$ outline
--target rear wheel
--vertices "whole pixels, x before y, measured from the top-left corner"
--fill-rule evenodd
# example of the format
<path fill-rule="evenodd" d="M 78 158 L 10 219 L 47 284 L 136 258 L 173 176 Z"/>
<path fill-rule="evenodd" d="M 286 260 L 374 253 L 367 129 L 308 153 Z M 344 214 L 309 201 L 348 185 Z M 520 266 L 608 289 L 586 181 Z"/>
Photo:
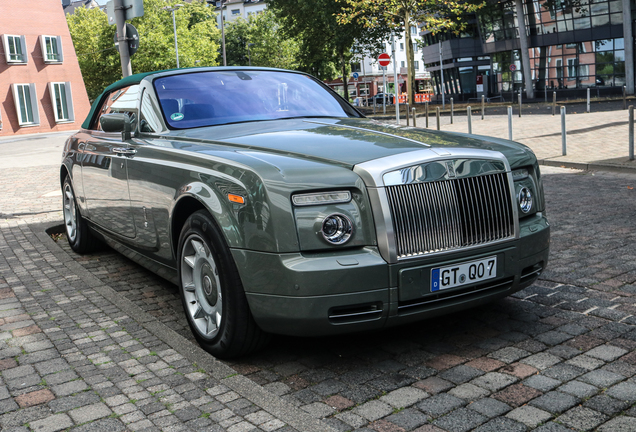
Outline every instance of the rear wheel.
<path fill-rule="evenodd" d="M 261 347 L 268 339 L 267 335 L 256 325 L 249 309 L 240 278 L 230 252 L 215 223 L 206 211 L 197 211 L 188 218 L 182 230 L 179 241 L 179 273 L 182 303 L 191 329 L 199 344 L 207 351 L 220 358 L 228 358 L 244 355 Z"/>
<path fill-rule="evenodd" d="M 67 237 L 69 244 L 73 251 L 82 254 L 89 252 L 94 249 L 97 242 L 90 231 L 87 223 L 81 215 L 77 205 L 73 189 L 69 176 L 65 177 L 62 188 L 63 198 L 63 207 L 64 223 Z"/>

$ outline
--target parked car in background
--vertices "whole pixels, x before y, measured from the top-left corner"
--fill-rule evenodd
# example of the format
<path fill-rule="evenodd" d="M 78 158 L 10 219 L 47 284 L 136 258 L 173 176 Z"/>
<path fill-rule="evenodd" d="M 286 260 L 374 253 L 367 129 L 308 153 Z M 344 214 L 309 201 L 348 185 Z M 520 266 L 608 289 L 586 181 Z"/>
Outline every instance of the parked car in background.
<path fill-rule="evenodd" d="M 368 105 L 371 106 L 374 104 L 374 100 L 376 105 L 381 105 L 383 104 L 383 100 L 384 98 L 386 105 L 393 104 L 394 102 L 394 95 L 392 94 L 379 93 L 374 96 L 368 99 Z"/>
<path fill-rule="evenodd" d="M 317 79 L 299 72 L 272 69 L 227 67 L 183 69 L 134 75 L 110 85 L 95 102 L 81 129 L 66 141 L 60 173 L 66 234 L 71 248 L 78 253 L 89 252 L 99 238 L 137 262 L 178 285 L 188 323 L 201 347 L 220 357 L 240 356 L 261 347 L 271 333 L 301 336 L 315 336 L 374 330 L 469 308 L 508 295 L 533 283 L 548 263 L 550 227 L 545 216 L 541 174 L 534 154 L 526 146 L 502 139 L 385 125 L 368 119 Z"/>

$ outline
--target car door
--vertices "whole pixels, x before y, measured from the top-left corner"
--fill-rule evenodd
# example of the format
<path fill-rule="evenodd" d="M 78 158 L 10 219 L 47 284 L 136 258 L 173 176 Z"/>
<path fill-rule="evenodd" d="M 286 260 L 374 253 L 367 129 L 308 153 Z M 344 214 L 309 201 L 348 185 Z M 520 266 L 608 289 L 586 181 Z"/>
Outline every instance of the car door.
<path fill-rule="evenodd" d="M 129 238 L 134 238 L 136 233 L 133 215 L 131 209 L 127 170 L 128 159 L 134 157 L 134 153 L 122 141 L 121 133 L 107 133 L 102 130 L 98 120 L 86 141 L 82 163 L 82 171 L 83 185 L 89 219 L 98 225 L 118 235 Z M 137 94 L 139 86 L 135 85 L 114 91 L 108 95 L 99 111 L 101 115 L 110 113 L 125 112 L 136 118 L 137 114 Z"/>

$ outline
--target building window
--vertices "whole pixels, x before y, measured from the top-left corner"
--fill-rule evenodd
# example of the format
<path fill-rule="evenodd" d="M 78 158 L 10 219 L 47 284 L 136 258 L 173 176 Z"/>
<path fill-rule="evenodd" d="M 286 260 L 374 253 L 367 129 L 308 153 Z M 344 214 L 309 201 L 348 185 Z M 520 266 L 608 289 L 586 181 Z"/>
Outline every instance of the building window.
<path fill-rule="evenodd" d="M 30 84 L 12 84 L 15 105 L 18 116 L 18 122 L 20 126 L 31 126 L 39 124 L 39 116 L 37 104 L 37 96 L 34 82 Z"/>
<path fill-rule="evenodd" d="M 400 51 L 404 51 L 404 43 L 400 43 Z"/>
<path fill-rule="evenodd" d="M 25 38 L 24 36 L 8 35 L 4 35 L 3 39 L 4 47 L 6 58 L 7 63 L 27 63 L 27 58 L 26 51 L 27 53 Z"/>
<path fill-rule="evenodd" d="M 401 61 L 401 67 L 404 68 L 405 66 L 405 61 Z"/>
<path fill-rule="evenodd" d="M 419 43 L 415 42 L 413 44 L 413 49 L 414 53 L 418 53 L 419 49 L 418 44 Z"/>
<path fill-rule="evenodd" d="M 50 36 L 42 35 L 41 38 L 42 55 L 45 63 L 61 63 L 63 60 L 62 50 L 61 37 L 57 36 Z"/>
<path fill-rule="evenodd" d="M 415 70 L 419 70 L 419 61 L 414 61 L 414 68 Z"/>
<path fill-rule="evenodd" d="M 240 9 L 235 9 L 231 10 L 231 12 L 232 16 L 239 16 L 240 14 Z"/>
<path fill-rule="evenodd" d="M 58 82 L 56 83 L 50 83 L 50 94 L 55 116 L 56 122 L 69 122 L 74 121 L 71 90 L 70 82 Z"/>
<path fill-rule="evenodd" d="M 412 34 L 416 35 L 417 33 L 417 27 L 415 26 L 411 26 L 410 28 L 411 34 Z"/>

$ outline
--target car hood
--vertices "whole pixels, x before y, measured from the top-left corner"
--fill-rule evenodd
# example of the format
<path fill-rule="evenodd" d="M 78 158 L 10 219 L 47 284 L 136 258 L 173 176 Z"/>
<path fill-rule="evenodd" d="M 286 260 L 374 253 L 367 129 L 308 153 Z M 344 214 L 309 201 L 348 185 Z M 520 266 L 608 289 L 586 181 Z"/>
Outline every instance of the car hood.
<path fill-rule="evenodd" d="M 497 151 L 504 154 L 512 167 L 534 163 L 535 158 L 531 150 L 522 144 L 490 137 L 394 126 L 367 119 L 307 118 L 263 121 L 199 128 L 172 132 L 168 138 L 205 144 L 189 149 L 206 153 L 206 144 L 235 147 L 235 151 L 243 151 L 275 153 L 292 157 L 331 163 L 351 168 L 358 164 L 380 158 L 424 149 L 449 148 L 465 148 Z"/>

